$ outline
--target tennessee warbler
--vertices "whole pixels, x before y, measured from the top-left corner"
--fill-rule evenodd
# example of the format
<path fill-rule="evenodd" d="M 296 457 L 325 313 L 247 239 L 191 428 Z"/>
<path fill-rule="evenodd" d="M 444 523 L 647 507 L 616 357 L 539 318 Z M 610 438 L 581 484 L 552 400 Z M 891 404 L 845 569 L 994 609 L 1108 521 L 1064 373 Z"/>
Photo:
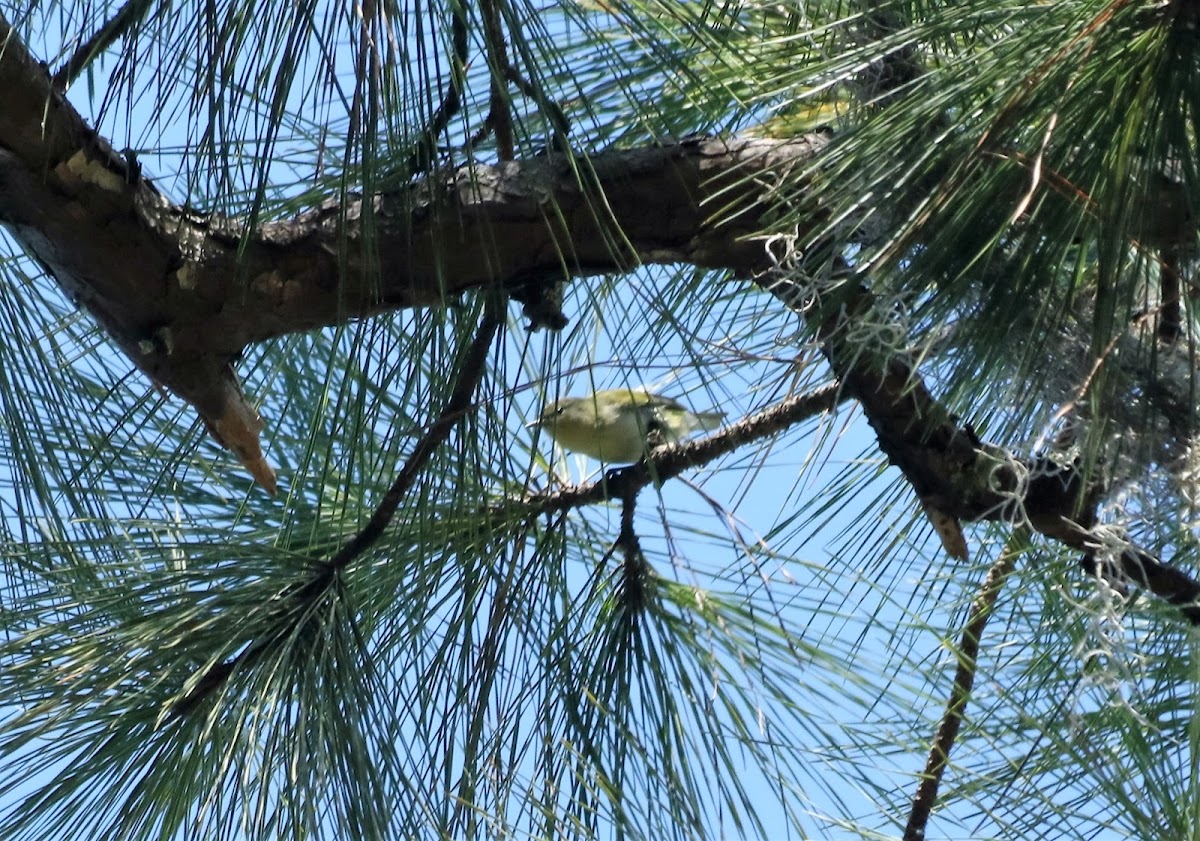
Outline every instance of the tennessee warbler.
<path fill-rule="evenodd" d="M 662 442 L 675 442 L 697 431 L 710 431 L 720 426 L 725 413 L 715 411 L 694 413 L 675 400 L 655 394 L 644 388 L 600 390 L 588 396 L 563 398 L 545 406 L 537 419 L 528 424 L 527 428 L 543 427 L 564 449 L 610 463 L 632 463 L 642 458 L 649 448 L 648 436 L 661 437 Z"/>

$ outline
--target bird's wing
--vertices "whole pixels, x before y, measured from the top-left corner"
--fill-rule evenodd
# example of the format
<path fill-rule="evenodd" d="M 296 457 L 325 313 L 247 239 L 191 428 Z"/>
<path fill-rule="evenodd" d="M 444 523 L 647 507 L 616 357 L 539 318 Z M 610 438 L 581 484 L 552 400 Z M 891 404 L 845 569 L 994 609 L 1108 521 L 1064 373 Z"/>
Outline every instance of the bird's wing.
<path fill-rule="evenodd" d="M 635 394 L 640 404 L 651 409 L 667 409 L 687 411 L 686 407 L 676 400 L 650 391 L 646 388 L 630 389 Z"/>

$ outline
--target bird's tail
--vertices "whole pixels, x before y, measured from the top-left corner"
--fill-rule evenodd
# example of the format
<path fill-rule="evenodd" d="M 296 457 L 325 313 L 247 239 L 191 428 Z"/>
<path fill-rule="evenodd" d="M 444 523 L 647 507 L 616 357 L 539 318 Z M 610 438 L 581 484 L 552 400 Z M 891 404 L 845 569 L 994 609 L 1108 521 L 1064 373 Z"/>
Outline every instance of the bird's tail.
<path fill-rule="evenodd" d="M 724 421 L 725 413 L 716 411 L 693 413 L 696 420 L 695 426 L 697 430 L 705 432 L 710 432 L 719 428 Z"/>

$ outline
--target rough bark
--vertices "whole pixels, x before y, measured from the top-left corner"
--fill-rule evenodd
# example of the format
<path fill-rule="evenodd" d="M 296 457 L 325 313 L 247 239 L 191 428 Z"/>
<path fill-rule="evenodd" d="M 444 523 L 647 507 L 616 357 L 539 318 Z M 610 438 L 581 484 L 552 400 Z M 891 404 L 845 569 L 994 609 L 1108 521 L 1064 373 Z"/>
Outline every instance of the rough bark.
<path fill-rule="evenodd" d="M 0 221 L 74 299 L 97 319 L 131 360 L 155 382 L 193 404 L 213 435 L 236 453 L 259 482 L 274 493 L 276 480 L 259 447 L 259 417 L 243 393 L 232 365 L 247 346 L 279 336 L 407 307 L 440 306 L 474 287 L 495 286 L 526 297 L 569 276 L 628 270 L 640 264 L 681 262 L 753 277 L 771 268 L 760 232 L 782 169 L 810 166 L 829 139 L 823 132 L 789 140 L 700 138 L 568 159 L 563 154 L 457 169 L 372 197 L 333 201 L 295 218 L 260 222 L 201 213 L 167 199 L 138 169 L 136 162 L 116 152 L 57 91 L 45 66 L 33 59 L 0 15 Z M 1074 547 L 1087 548 L 1086 530 L 1094 522 L 1095 492 L 1071 469 L 1048 471 L 979 439 L 939 404 L 904 359 L 878 365 L 856 363 L 858 349 L 841 346 L 835 332 L 825 335 L 827 353 L 848 394 L 861 401 L 886 455 L 901 469 L 924 503 L 960 520 L 1028 519 L 1036 530 Z M 1148 575 L 1153 559 L 1144 555 L 1133 578 L 1175 602 L 1191 601 L 1196 585 Z M 1024 488 L 1013 468 L 1021 464 L 1034 475 Z"/>
<path fill-rule="evenodd" d="M 473 165 L 373 198 L 332 202 L 296 218 L 253 225 L 242 219 L 198 213 L 163 196 L 132 161 L 115 152 L 56 90 L 45 66 L 33 59 L 0 16 L 0 90 L 6 91 L 0 122 L 0 220 L 31 255 L 39 260 L 73 298 L 95 316 L 123 350 L 152 380 L 193 404 L 216 438 L 234 450 L 262 484 L 273 491 L 275 479 L 258 446 L 259 417 L 243 395 L 231 364 L 247 346 L 270 338 L 405 307 L 439 306 L 472 287 L 495 284 L 514 289 L 571 275 L 627 270 L 639 264 L 677 262 L 751 272 L 761 262 L 762 246 L 740 238 L 757 227 L 761 188 L 755 174 L 808 160 L 825 141 L 820 135 L 788 141 L 699 139 L 569 161 L 561 155 L 491 166 Z M 717 226 L 707 221 L 717 208 L 727 222 Z"/>

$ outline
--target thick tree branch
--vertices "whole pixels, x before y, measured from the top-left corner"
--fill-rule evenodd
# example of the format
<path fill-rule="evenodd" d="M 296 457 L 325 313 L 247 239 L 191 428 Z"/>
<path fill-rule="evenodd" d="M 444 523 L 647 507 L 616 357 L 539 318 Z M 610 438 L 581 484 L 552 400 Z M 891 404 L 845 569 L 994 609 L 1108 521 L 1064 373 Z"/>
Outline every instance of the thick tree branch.
<path fill-rule="evenodd" d="M 194 405 L 214 437 L 233 450 L 262 485 L 273 492 L 276 480 L 260 449 L 258 415 L 243 394 L 232 365 L 248 344 L 405 307 L 442 306 L 455 295 L 483 286 L 528 295 L 571 275 L 627 270 L 641 264 L 679 262 L 762 277 L 772 267 L 761 234 L 783 169 L 810 166 L 830 138 L 822 133 L 789 140 L 696 138 L 647 148 L 611 151 L 569 161 L 563 155 L 465 168 L 368 199 L 328 204 L 295 218 L 250 227 L 244 220 L 202 214 L 171 202 L 87 125 L 0 17 L 0 202 L 0 221 L 80 305 L 87 308 L 143 373 Z M 1036 531 L 1087 551 L 1096 494 L 1075 471 L 1040 464 L 981 441 L 937 403 L 906 359 L 861 365 L 863 349 L 827 324 L 820 329 L 829 358 L 848 393 L 860 400 L 885 452 L 902 470 L 925 503 L 961 520 L 1028 518 Z M 1185 594 L 1139 557 L 1141 576 L 1156 593 L 1177 603 Z"/>
<path fill-rule="evenodd" d="M 742 237 L 757 230 L 764 189 L 752 176 L 790 163 L 805 163 L 827 140 L 822 135 L 790 141 L 708 139 L 599 154 L 578 167 L 559 157 L 466 168 L 366 200 L 329 204 L 301 216 L 248 229 L 245 221 L 198 213 L 172 203 L 110 147 L 54 88 L 52 80 L 0 16 L 0 89 L 7 92 L 0 106 L 0 221 L 77 302 L 92 313 L 125 352 L 152 380 L 194 404 L 216 438 L 235 450 L 263 485 L 273 489 L 275 481 L 259 449 L 257 416 L 242 394 L 231 365 L 248 344 L 404 307 L 440 306 L 456 295 L 479 286 L 518 288 L 574 275 L 622 270 L 644 263 L 682 262 L 749 272 L 762 264 L 762 247 Z M 718 207 L 725 219 L 733 208 L 743 214 L 718 227 L 708 221 Z M 362 235 L 366 215 L 372 237 Z"/>
<path fill-rule="evenodd" d="M 1021 457 L 997 445 L 981 440 L 970 426 L 962 423 L 929 391 L 911 358 L 873 337 L 870 324 L 875 303 L 868 289 L 846 285 L 822 305 L 805 305 L 811 293 L 801 275 L 786 272 L 762 278 L 767 289 L 807 319 L 823 341 L 824 352 L 847 394 L 859 401 L 883 451 L 913 487 L 922 503 L 942 516 L 964 521 L 999 521 L 1029 527 L 1046 537 L 1084 553 L 1084 568 L 1093 568 L 1105 541 L 1096 532 L 1103 486 L 1074 465 L 1062 465 L 1040 457 Z M 1200 625 L 1200 582 L 1135 545 L 1127 544 L 1112 560 L 1126 579 L 1179 608 L 1190 623 Z"/>

